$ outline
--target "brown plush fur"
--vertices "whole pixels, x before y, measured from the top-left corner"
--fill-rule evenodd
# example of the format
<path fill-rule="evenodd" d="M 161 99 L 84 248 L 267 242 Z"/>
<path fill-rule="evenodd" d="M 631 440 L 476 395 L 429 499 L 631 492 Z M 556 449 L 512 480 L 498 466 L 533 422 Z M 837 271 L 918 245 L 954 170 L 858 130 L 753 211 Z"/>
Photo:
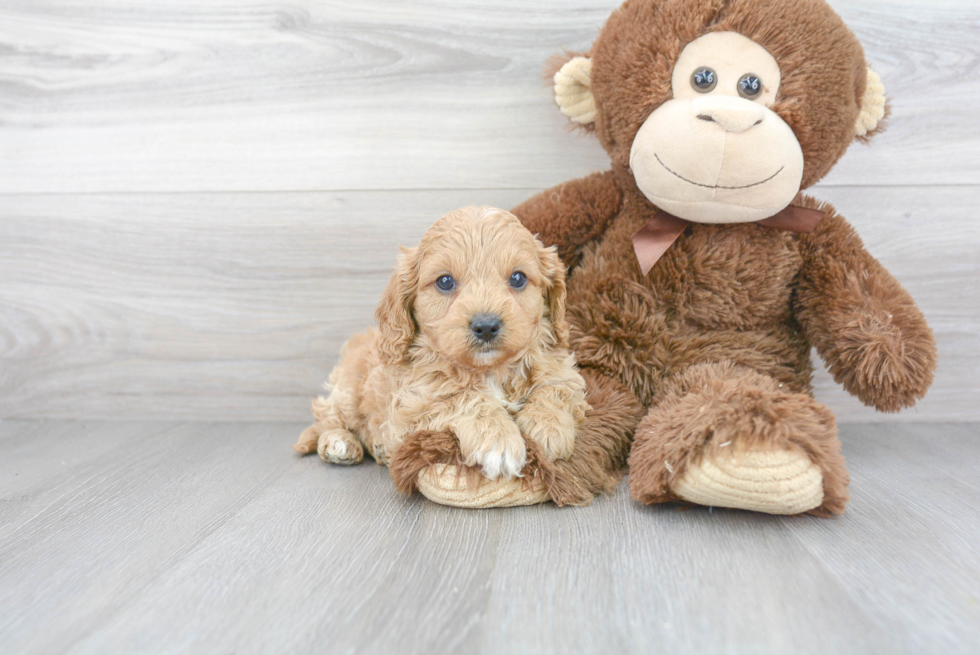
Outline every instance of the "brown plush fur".
<path fill-rule="evenodd" d="M 936 364 L 936 345 L 923 316 L 899 283 L 867 252 L 849 224 L 829 206 L 800 194 L 795 204 L 825 211 L 825 217 L 812 234 L 798 234 L 751 224 L 691 224 L 646 276 L 640 272 L 630 237 L 659 211 L 639 190 L 627 165 L 632 141 L 644 120 L 670 96 L 672 64 L 686 44 L 709 31 L 736 31 L 757 41 L 776 58 L 784 77 L 773 110 L 790 125 L 804 150 L 804 189 L 824 176 L 854 140 L 854 126 L 865 86 L 866 64 L 859 42 L 823 0 L 629 0 L 609 18 L 592 50 L 592 85 L 597 107 L 595 133 L 613 160 L 612 170 L 560 185 L 528 200 L 513 211 L 545 244 L 554 244 L 570 269 L 567 298 L 571 345 L 583 369 L 624 385 L 649 412 L 638 430 L 630 465 L 633 496 L 645 503 L 671 500 L 664 461 L 674 466 L 675 474 L 720 443 L 731 440 L 735 447 L 756 443 L 802 448 L 824 472 L 825 500 L 815 514 L 841 513 L 846 502 L 847 473 L 839 453 L 832 414 L 811 399 L 811 346 L 815 346 L 840 384 L 863 401 L 883 412 L 908 407 L 927 392 Z"/>
<path fill-rule="evenodd" d="M 636 430 L 636 444 L 630 458 L 631 475 L 630 488 L 632 496 L 641 502 L 653 503 L 679 499 L 669 490 L 670 482 L 684 474 L 688 466 L 725 448 L 759 447 L 803 450 L 823 473 L 824 501 L 813 513 L 820 515 L 840 514 L 846 504 L 848 479 L 836 434 L 836 424 L 831 411 L 806 394 L 783 391 L 774 379 L 725 360 L 721 363 L 697 364 L 671 379 L 650 412 Z"/>
<path fill-rule="evenodd" d="M 344 465 L 362 461 L 364 449 L 382 464 L 407 435 L 450 433 L 458 440 L 462 461 L 492 478 L 516 476 L 525 465 L 527 437 L 540 447 L 532 453 L 552 458 L 567 458 L 572 454 L 576 431 L 586 415 L 585 384 L 567 350 L 567 329 L 564 316 L 565 270 L 553 249 L 544 248 L 511 214 L 490 208 L 464 208 L 435 222 L 416 249 L 406 249 L 375 313 L 380 329 L 354 336 L 347 344 L 331 377 L 331 395 L 313 402 L 317 423 L 304 431 L 294 449 L 305 454 L 316 450 L 323 459 Z M 497 337 L 486 344 L 475 337 L 470 325 L 474 317 L 491 314 L 501 319 Z M 517 290 L 508 281 L 516 270 L 525 273 L 527 284 Z M 449 274 L 457 281 L 451 290 L 438 290 L 436 281 Z"/>

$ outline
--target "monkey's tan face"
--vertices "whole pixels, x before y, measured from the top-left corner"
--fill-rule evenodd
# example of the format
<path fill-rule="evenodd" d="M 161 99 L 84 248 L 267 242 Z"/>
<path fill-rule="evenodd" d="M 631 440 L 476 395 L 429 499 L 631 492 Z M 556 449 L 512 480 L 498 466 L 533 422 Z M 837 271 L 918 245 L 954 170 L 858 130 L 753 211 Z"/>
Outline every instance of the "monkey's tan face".
<path fill-rule="evenodd" d="M 662 104 L 642 125 L 632 144 L 629 163 L 640 191 L 656 206 L 676 216 L 700 223 L 734 223 L 760 220 L 776 214 L 790 204 L 800 189 L 804 166 L 802 148 L 790 127 L 771 109 L 779 89 L 780 73 L 777 62 L 762 46 L 735 32 L 708 33 L 687 45 L 676 62 L 672 77 L 673 98 Z"/>

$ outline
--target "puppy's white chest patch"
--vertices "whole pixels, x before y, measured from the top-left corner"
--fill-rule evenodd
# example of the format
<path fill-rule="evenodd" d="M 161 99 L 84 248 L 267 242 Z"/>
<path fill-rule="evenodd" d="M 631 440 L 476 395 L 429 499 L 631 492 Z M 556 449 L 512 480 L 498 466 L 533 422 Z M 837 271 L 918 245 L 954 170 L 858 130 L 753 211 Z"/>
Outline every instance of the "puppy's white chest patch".
<path fill-rule="evenodd" d="M 523 399 L 513 401 L 509 399 L 500 381 L 494 376 L 488 376 L 487 381 L 487 390 L 492 397 L 499 402 L 509 413 L 515 414 L 520 411 L 524 403 Z"/>

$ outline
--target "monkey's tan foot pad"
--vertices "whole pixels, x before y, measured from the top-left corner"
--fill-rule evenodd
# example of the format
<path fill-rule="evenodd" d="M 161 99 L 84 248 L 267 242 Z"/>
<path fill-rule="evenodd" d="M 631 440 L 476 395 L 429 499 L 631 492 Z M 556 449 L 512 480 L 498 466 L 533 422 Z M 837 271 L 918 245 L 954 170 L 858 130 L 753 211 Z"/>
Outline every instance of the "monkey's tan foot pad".
<path fill-rule="evenodd" d="M 682 499 L 699 505 L 743 509 L 772 514 L 789 515 L 802 513 L 818 507 L 823 501 L 823 477 L 821 471 L 802 450 L 775 450 L 746 448 L 710 458 L 706 457 L 697 464 L 692 464 L 671 486 L 672 492 Z"/>
<path fill-rule="evenodd" d="M 526 482 L 524 479 L 481 479 L 478 485 L 470 484 L 465 475 L 459 475 L 456 466 L 444 464 L 436 464 L 418 473 L 417 485 L 420 492 L 431 501 L 448 506 L 476 509 L 485 508 L 527 506 L 546 502 L 551 499 L 543 482 L 536 478 Z"/>

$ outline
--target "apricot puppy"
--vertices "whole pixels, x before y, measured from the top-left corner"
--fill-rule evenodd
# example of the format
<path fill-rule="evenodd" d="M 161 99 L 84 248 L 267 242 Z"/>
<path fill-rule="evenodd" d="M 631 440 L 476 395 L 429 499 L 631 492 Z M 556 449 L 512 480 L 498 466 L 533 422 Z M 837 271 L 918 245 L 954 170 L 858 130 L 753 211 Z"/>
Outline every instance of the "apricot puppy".
<path fill-rule="evenodd" d="M 518 477 L 527 459 L 523 434 L 540 444 L 549 459 L 567 458 L 572 452 L 576 431 L 587 410 L 584 383 L 567 348 L 568 328 L 565 319 L 565 270 L 553 248 L 546 248 L 511 214 L 500 209 L 467 207 L 443 216 L 426 233 L 417 248 L 404 249 L 375 314 L 379 327 L 350 338 L 328 383 L 330 395 L 312 402 L 316 423 L 303 431 L 293 449 L 305 454 L 316 450 L 324 460 L 337 464 L 361 463 L 365 450 L 383 465 L 407 435 L 422 431 L 454 433 L 467 466 L 481 468 L 487 479 Z"/>

